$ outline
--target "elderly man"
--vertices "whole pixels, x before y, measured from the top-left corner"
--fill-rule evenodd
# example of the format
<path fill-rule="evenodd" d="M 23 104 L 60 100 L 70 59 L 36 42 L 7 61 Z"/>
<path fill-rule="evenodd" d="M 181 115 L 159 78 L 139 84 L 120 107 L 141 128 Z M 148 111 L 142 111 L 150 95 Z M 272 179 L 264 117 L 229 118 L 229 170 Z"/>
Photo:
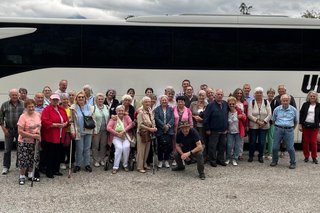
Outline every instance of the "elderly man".
<path fill-rule="evenodd" d="M 36 92 L 34 99 L 36 103 L 35 110 L 35 111 L 40 113 L 41 115 L 41 113 L 46 106 L 47 106 L 44 102 L 44 94 L 42 92 L 38 92 L 37 94 Z"/>
<path fill-rule="evenodd" d="M 290 101 L 290 95 L 285 94 L 280 97 L 281 102 L 280 106 L 276 107 L 273 113 L 273 119 L 275 126 L 273 145 L 273 151 L 272 162 L 269 166 L 276 166 L 278 162 L 278 158 L 279 158 L 278 154 L 280 143 L 282 139 L 286 142 L 287 148 L 290 158 L 290 164 L 289 169 L 296 169 L 295 153 L 294 144 L 294 130 L 298 122 L 297 119 L 297 111 L 295 107 L 289 105 Z"/>
<path fill-rule="evenodd" d="M 216 167 L 218 163 L 219 164 L 226 167 L 225 159 L 226 141 L 226 137 L 228 125 L 228 106 L 227 102 L 223 100 L 224 93 L 222 89 L 217 89 L 215 95 L 215 100 L 208 104 L 206 109 L 204 113 L 204 120 L 203 124 L 207 135 L 209 135 L 208 150 L 210 164 L 212 167 Z"/>
<path fill-rule="evenodd" d="M 177 167 L 173 168 L 172 171 L 181 171 L 185 169 L 185 166 L 183 165 L 183 161 L 187 162 L 191 161 L 191 158 L 195 158 L 197 161 L 197 168 L 199 175 L 200 179 L 203 180 L 205 179 L 204 168 L 204 163 L 202 151 L 202 145 L 199 134 L 194 128 L 191 128 L 189 123 L 185 121 L 183 121 L 180 125 L 180 130 L 177 134 L 176 139 L 176 149 L 177 153 L 176 154 L 175 159 L 177 163 Z"/>
<path fill-rule="evenodd" d="M 61 99 L 62 94 L 67 94 L 68 81 L 63 79 L 63 81 L 62 79 L 59 83 L 59 88 L 56 92 L 55 90 L 55 93 L 59 94 L 59 95 Z"/>
<path fill-rule="evenodd" d="M 19 94 L 18 89 L 11 89 L 9 92 L 9 96 L 10 100 L 7 101 L 2 104 L 0 111 L 0 124 L 4 134 L 5 138 L 5 148 L 3 162 L 3 166 L 2 175 L 4 175 L 8 174 L 11 164 L 11 152 L 14 142 L 16 143 L 17 141 L 18 136 L 17 123 L 21 114 L 22 114 L 24 110 L 24 106 L 23 101 L 19 101 Z"/>

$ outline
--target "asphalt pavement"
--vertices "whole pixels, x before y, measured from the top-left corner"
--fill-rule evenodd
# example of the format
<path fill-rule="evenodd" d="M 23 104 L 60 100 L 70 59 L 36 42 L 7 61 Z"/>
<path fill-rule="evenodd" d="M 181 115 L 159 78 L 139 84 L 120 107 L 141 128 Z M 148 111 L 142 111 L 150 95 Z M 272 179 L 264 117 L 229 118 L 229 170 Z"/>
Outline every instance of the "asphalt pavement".
<path fill-rule="evenodd" d="M 206 180 L 200 180 L 197 175 L 195 164 L 187 166 L 185 171 L 174 172 L 170 169 L 162 168 L 154 174 L 149 170 L 145 175 L 136 171 L 130 172 L 120 171 L 116 174 L 111 174 L 111 170 L 105 172 L 102 167 L 94 168 L 92 173 L 82 171 L 71 176 L 70 180 L 67 176 L 67 170 L 62 171 L 64 175 L 50 180 L 42 174 L 40 182 L 31 187 L 29 182 L 22 186 L 18 185 L 18 169 L 12 168 L 7 176 L 0 175 L 0 212 L 118 212 L 208 212 L 297 212 L 301 213 L 306 212 L 320 212 L 320 164 L 303 163 L 303 155 L 300 150 L 296 154 L 297 160 L 297 167 L 294 171 L 289 169 L 289 158 L 287 153 L 286 158 L 280 159 L 278 167 L 269 167 L 270 159 L 261 164 L 256 159 L 251 163 L 242 160 L 238 166 L 229 165 L 225 167 L 219 166 L 214 168 L 207 164 L 205 166 Z M 1 162 L 3 157 L 3 150 L 0 154 Z M 15 151 L 12 158 L 14 163 Z"/>

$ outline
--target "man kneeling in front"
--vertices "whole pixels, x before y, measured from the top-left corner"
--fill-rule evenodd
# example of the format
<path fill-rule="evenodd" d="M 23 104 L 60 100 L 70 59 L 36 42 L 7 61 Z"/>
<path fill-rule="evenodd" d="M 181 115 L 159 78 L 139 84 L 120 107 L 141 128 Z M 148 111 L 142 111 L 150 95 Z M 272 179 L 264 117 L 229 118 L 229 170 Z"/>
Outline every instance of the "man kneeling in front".
<path fill-rule="evenodd" d="M 176 139 L 176 150 L 177 152 L 175 158 L 177 165 L 177 167 L 173 168 L 172 171 L 181 171 L 185 169 L 183 162 L 184 161 L 186 162 L 191 161 L 191 158 L 195 158 L 197 162 L 197 171 L 198 169 L 200 179 L 204 180 L 205 179 L 204 168 L 204 163 L 202 151 L 202 142 L 201 144 L 199 133 L 194 128 L 190 128 L 190 126 L 188 122 L 181 122 L 180 127 L 179 125 L 180 130 L 177 134 Z"/>

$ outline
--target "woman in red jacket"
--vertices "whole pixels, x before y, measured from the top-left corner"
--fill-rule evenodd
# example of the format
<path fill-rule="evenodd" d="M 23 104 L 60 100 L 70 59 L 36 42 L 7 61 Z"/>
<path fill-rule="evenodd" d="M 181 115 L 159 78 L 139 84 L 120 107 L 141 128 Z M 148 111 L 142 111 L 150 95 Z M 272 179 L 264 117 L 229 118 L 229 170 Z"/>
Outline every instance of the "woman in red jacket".
<path fill-rule="evenodd" d="M 245 134 L 245 130 L 244 125 L 246 121 L 246 117 L 245 113 L 243 113 L 241 109 L 236 106 L 236 102 L 237 100 L 236 98 L 231 96 L 227 99 L 229 111 L 228 114 L 228 125 L 227 146 L 227 159 L 226 164 L 230 164 L 230 160 L 234 166 L 238 166 L 237 162 L 239 153 L 239 149 L 241 144 L 241 138 L 243 138 Z M 232 157 L 232 153 L 233 151 L 233 155 Z"/>
<path fill-rule="evenodd" d="M 63 175 L 59 171 L 61 155 L 63 154 L 63 145 L 66 132 L 65 128 L 68 124 L 68 117 L 65 110 L 62 106 L 59 106 L 60 96 L 57 94 L 52 94 L 50 97 L 50 105 L 45 108 L 42 113 L 41 119 L 42 123 L 42 138 L 44 142 L 43 146 L 44 148 L 46 168 L 46 176 L 49 178 L 54 178 L 54 175 L 61 176 Z"/>

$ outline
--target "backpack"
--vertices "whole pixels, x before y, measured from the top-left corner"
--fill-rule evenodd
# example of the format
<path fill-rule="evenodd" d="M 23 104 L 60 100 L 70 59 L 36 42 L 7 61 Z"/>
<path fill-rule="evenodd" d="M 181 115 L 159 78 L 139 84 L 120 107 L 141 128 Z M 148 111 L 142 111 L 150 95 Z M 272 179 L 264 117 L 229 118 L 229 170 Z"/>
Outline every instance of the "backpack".
<path fill-rule="evenodd" d="M 252 108 L 254 108 L 255 103 L 255 99 L 253 99 L 252 102 Z M 264 99 L 264 104 L 266 108 L 267 105 L 267 101 L 268 100 Z"/>

